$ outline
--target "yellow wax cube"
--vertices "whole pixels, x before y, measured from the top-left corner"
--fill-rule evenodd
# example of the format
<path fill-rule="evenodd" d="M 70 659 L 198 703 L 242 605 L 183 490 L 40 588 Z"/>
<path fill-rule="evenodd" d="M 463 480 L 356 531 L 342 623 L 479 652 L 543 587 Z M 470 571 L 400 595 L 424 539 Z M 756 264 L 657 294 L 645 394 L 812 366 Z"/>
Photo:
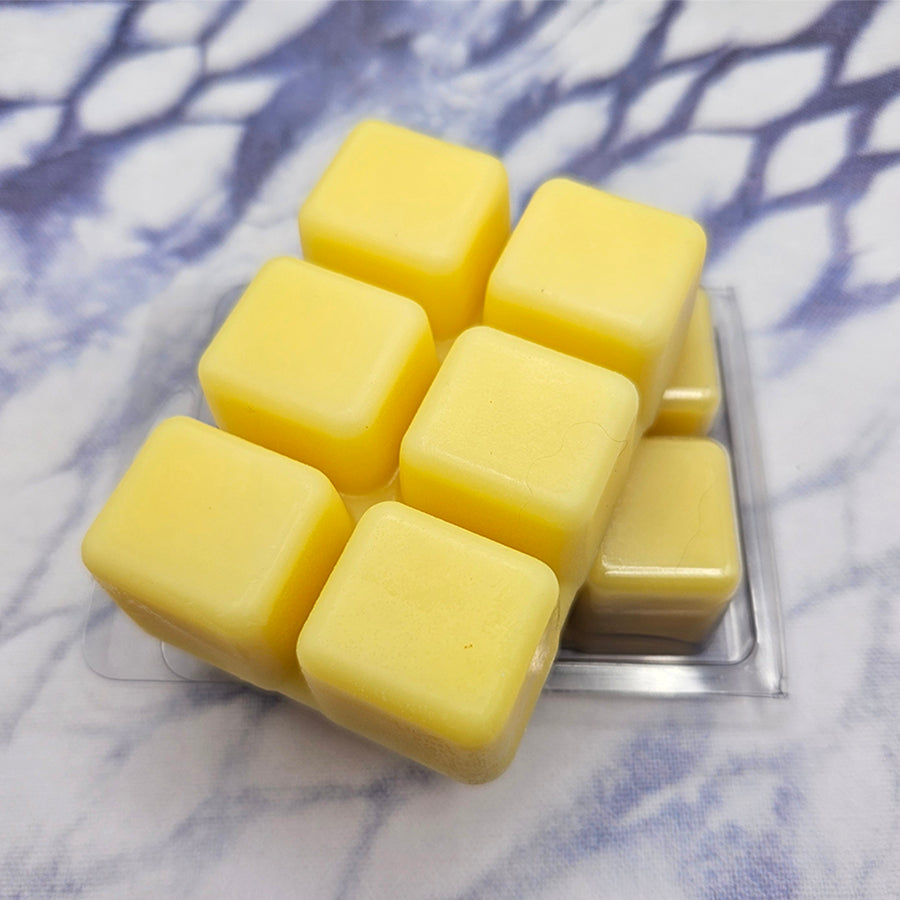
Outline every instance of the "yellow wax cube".
<path fill-rule="evenodd" d="M 85 536 L 81 552 L 86 566 L 129 616 L 148 632 L 265 689 L 281 691 L 305 703 L 312 699 L 299 671 L 295 654 L 297 636 L 323 584 L 350 535 L 352 523 L 335 489 L 321 472 L 197 421 L 180 417 L 164 421 L 153 431 Z"/>
<path fill-rule="evenodd" d="M 387 482 L 396 470 L 401 439 L 438 366 L 428 322 L 420 307 L 410 300 L 300 260 L 279 258 L 263 266 L 204 354 L 199 365 L 199 377 L 213 416 L 221 428 L 322 470 L 342 492 L 363 493 Z"/>
<path fill-rule="evenodd" d="M 543 560 L 553 569 L 564 586 L 579 586 L 587 575 L 630 461 L 638 398 L 634 386 L 621 375 L 488 327 L 477 327 L 464 332 L 454 344 L 401 444 L 400 475 L 401 496 L 407 503 Z"/>
<path fill-rule="evenodd" d="M 490 278 L 485 301 L 484 322 L 624 374 L 637 385 L 641 401 L 638 425 L 641 431 L 653 422 L 664 389 L 670 379 L 685 335 L 705 255 L 706 241 L 702 228 L 693 220 L 625 200 L 563 178 L 545 182 L 532 198 Z"/>
<path fill-rule="evenodd" d="M 483 782 L 499 775 L 512 759 L 556 652 L 559 625 L 557 617 L 558 586 L 552 571 L 539 561 L 396 502 L 389 502 L 375 505 L 363 515 L 301 632 L 297 649 L 300 666 L 320 708 L 332 720 L 457 779 L 468 782 Z"/>
<path fill-rule="evenodd" d="M 740 582 L 742 568 L 728 454 L 721 445 L 707 438 L 653 437 L 642 440 L 635 451 L 633 465 L 608 528 L 589 579 L 574 604 L 566 641 L 584 650 L 596 649 L 610 635 L 640 635 L 697 645 L 708 636 Z"/>
<path fill-rule="evenodd" d="M 505 170 L 497 158 L 382 122 L 366 120 L 352 132 L 300 210 L 299 225 L 304 255 L 310 260 L 412 298 L 425 308 L 437 339 L 451 337 L 478 318 L 487 279 L 509 233 L 508 185 Z"/>
<path fill-rule="evenodd" d="M 664 435 L 702 435 L 708 431 L 719 409 L 721 394 L 714 333 L 708 295 L 701 288 L 697 293 L 694 308 L 681 354 L 672 377 L 663 395 L 658 414 L 649 433 Z"/>

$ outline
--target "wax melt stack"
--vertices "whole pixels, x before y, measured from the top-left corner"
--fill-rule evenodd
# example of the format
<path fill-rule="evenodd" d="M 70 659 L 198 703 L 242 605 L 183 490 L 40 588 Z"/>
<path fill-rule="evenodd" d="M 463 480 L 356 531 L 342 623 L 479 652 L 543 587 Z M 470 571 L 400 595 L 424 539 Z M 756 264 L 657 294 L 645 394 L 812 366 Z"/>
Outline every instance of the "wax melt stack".
<path fill-rule="evenodd" d="M 724 448 L 705 437 L 720 397 L 709 302 L 699 286 L 707 241 L 698 223 L 559 177 L 539 186 L 511 235 L 507 176 L 499 159 L 382 122 L 366 121 L 354 129 L 299 211 L 303 258 L 278 258 L 263 265 L 199 361 L 199 381 L 218 428 L 185 417 L 166 420 L 152 432 L 84 538 L 85 565 L 128 615 L 147 631 L 257 686 L 293 697 L 339 724 L 464 782 L 482 782 L 498 776 L 511 761 L 561 642 L 588 652 L 636 636 L 656 638 L 690 651 L 707 639 L 742 577 L 729 462 Z"/>

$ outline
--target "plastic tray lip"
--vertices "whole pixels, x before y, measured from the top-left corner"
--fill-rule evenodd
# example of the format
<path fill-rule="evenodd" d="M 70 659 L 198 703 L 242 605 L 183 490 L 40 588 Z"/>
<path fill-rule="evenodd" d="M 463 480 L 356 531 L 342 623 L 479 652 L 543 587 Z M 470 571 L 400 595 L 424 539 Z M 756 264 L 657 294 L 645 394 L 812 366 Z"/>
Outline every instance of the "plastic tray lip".
<path fill-rule="evenodd" d="M 750 615 L 750 644 L 739 658 L 725 661 L 673 656 L 582 655 L 569 650 L 555 661 L 544 688 L 549 691 L 578 691 L 608 695 L 659 697 L 735 696 L 786 697 L 787 689 L 782 617 L 775 557 L 747 347 L 737 298 L 732 288 L 706 288 L 712 304 L 723 393 L 722 422 L 731 450 Z M 98 584 L 89 593 L 82 644 L 86 664 L 99 675 L 115 680 L 132 681 L 233 682 L 234 678 L 144 634 L 124 616 Z M 205 411 L 196 385 L 180 387 L 165 403 L 169 414 L 177 412 L 203 417 Z M 132 650 L 139 650 L 138 658 L 130 654 L 125 664 L 115 662 L 116 639 L 109 627 L 124 627 L 134 632 Z M 131 457 L 145 435 L 135 432 L 123 442 L 123 457 Z"/>
<path fill-rule="evenodd" d="M 724 426 L 729 434 L 744 558 L 744 569 L 750 601 L 754 641 L 741 660 L 722 662 L 668 656 L 655 658 L 618 656 L 571 658 L 572 651 L 555 661 L 545 688 L 554 691 L 584 691 L 608 694 L 677 697 L 708 695 L 738 695 L 779 698 L 788 696 L 782 613 L 758 425 L 753 395 L 748 352 L 738 302 L 733 288 L 706 288 L 713 305 L 722 389 Z"/>

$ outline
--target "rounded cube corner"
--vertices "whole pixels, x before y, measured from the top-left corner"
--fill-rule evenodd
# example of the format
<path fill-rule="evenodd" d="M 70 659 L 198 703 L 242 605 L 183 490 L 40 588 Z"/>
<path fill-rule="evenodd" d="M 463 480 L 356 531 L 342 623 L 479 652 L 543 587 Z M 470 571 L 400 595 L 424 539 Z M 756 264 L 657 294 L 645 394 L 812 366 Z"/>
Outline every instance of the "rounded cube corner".
<path fill-rule="evenodd" d="M 405 499 L 410 487 L 410 480 L 416 480 L 420 479 L 430 457 L 424 440 L 419 428 L 415 428 L 415 419 L 413 424 L 409 427 L 400 442 L 398 466 L 401 494 Z"/>
<path fill-rule="evenodd" d="M 637 386 L 633 381 L 623 374 L 614 370 L 608 369 L 604 369 L 609 378 L 609 383 L 615 386 L 615 392 L 625 405 L 629 413 L 633 413 L 636 418 L 640 403 L 640 393 Z"/>
<path fill-rule="evenodd" d="M 297 223 L 301 246 L 305 258 L 310 262 L 313 255 L 313 249 L 310 242 L 313 232 L 325 231 L 326 225 L 319 209 L 319 203 L 317 199 L 317 191 L 314 187 L 299 208 L 297 215 Z"/>
<path fill-rule="evenodd" d="M 487 152 L 478 151 L 484 168 L 484 175 L 488 190 L 495 195 L 491 198 L 494 205 L 505 201 L 508 208 L 509 200 L 509 176 L 505 166 L 501 159 Z"/>
<path fill-rule="evenodd" d="M 202 430 L 203 423 L 192 417 L 181 414 L 170 416 L 160 421 L 149 434 L 145 444 L 185 431 L 198 431 Z"/>
<path fill-rule="evenodd" d="M 726 472 L 730 472 L 731 465 L 730 454 L 727 448 L 721 441 L 716 438 L 707 436 L 697 438 L 699 446 L 705 448 L 701 451 L 717 458 L 717 464 L 721 464 Z"/>
<path fill-rule="evenodd" d="M 743 578 L 743 567 L 739 553 L 735 555 L 734 560 L 730 560 L 726 570 L 723 574 L 721 597 L 721 602 L 723 605 L 728 603 L 738 590 Z"/>
<path fill-rule="evenodd" d="M 390 519 L 396 521 L 400 520 L 409 514 L 410 508 L 404 504 L 394 500 L 385 500 L 374 504 L 365 510 L 357 523 L 356 531 L 363 535 L 378 524 L 381 520 Z"/>
<path fill-rule="evenodd" d="M 218 373 L 217 360 L 218 352 L 215 346 L 215 339 L 213 339 L 201 355 L 196 367 L 197 377 L 204 395 L 210 391 L 215 389 Z"/>
<path fill-rule="evenodd" d="M 473 325 L 463 330 L 457 337 L 452 349 L 455 350 L 454 356 L 458 356 L 462 352 L 468 352 L 469 347 L 492 341 L 496 339 L 497 329 L 485 323 Z"/>
<path fill-rule="evenodd" d="M 411 345 L 426 338 L 433 351 L 434 347 L 434 332 L 428 314 L 422 305 L 408 296 L 394 292 L 387 292 L 402 302 L 398 306 L 409 327 Z"/>
<path fill-rule="evenodd" d="M 538 565 L 534 566 L 535 576 L 536 592 L 545 595 L 548 600 L 548 614 L 552 614 L 553 610 L 557 608 L 560 589 L 560 581 L 553 569 L 545 562 L 534 557 L 529 558 Z"/>
<path fill-rule="evenodd" d="M 497 745 L 512 726 L 512 710 L 509 704 L 501 701 L 487 706 L 476 714 L 464 717 L 447 735 L 461 750 L 474 755 L 490 757 L 492 749 Z M 484 780 L 490 780 L 496 776 L 492 775 Z"/>
<path fill-rule="evenodd" d="M 312 264 L 294 256 L 283 254 L 267 259 L 260 267 L 250 286 L 260 277 L 269 275 L 274 272 L 279 272 L 285 270 L 290 270 L 294 272 Z"/>
<path fill-rule="evenodd" d="M 343 508 L 343 501 L 338 490 L 331 479 L 317 467 L 297 461 L 297 465 L 302 466 L 312 489 L 316 492 L 316 498 L 326 506 L 338 502 Z"/>
<path fill-rule="evenodd" d="M 96 580 L 102 578 L 101 573 L 104 559 L 101 511 L 86 531 L 80 543 L 80 557 L 84 566 Z"/>
<path fill-rule="evenodd" d="M 327 673 L 328 663 L 322 657 L 318 631 L 314 618 L 315 610 L 315 605 L 300 630 L 295 646 L 295 653 L 301 673 L 307 680 L 311 687 L 316 680 L 321 678 Z"/>
<path fill-rule="evenodd" d="M 699 265 L 702 266 L 708 247 L 708 239 L 706 231 L 698 221 L 689 217 L 682 217 L 685 232 L 686 242 L 699 261 Z"/>
<path fill-rule="evenodd" d="M 402 126 L 397 125 L 375 117 L 366 117 L 354 125 L 348 133 L 346 140 L 358 137 L 367 133 L 386 132 L 390 133 L 403 130 Z"/>
<path fill-rule="evenodd" d="M 570 192 L 575 188 L 583 188 L 587 187 L 569 176 L 558 175 L 544 181 L 539 185 L 532 195 L 532 202 L 537 199 L 553 198 L 562 194 Z"/>
<path fill-rule="evenodd" d="M 491 271 L 486 282 L 483 312 L 483 323 L 490 325 L 498 310 L 505 302 L 511 288 L 510 281 L 507 271 L 506 258 L 507 246 L 502 251 Z"/>

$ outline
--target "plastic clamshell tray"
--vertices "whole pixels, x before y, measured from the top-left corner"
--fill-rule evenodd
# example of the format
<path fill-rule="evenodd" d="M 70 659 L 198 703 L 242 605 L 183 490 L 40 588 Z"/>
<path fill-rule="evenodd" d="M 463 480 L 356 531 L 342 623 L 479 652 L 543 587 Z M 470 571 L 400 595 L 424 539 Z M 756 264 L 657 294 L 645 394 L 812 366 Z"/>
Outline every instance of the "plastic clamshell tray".
<path fill-rule="evenodd" d="M 723 393 L 722 409 L 710 435 L 730 450 L 743 556 L 743 579 L 718 627 L 704 647 L 692 656 L 641 652 L 640 644 L 622 645 L 621 652 L 589 653 L 560 649 L 544 689 L 585 691 L 605 694 L 667 696 L 722 694 L 779 697 L 787 692 L 780 601 L 748 357 L 737 300 L 732 289 L 707 289 L 712 304 Z M 99 585 L 90 592 L 84 635 L 84 655 L 90 667 L 99 674 L 113 679 L 223 682 L 234 681 L 229 675 L 143 633 L 116 605 Z M 154 423 L 179 412 L 211 422 L 194 374 L 194 362 L 239 295 L 231 292 L 210 305 L 209 298 L 193 297 L 191 314 L 209 322 L 207 330 L 198 329 L 178 350 L 181 361 L 167 379 L 135 387 L 129 401 L 134 423 L 122 440 L 121 469 L 125 469 Z M 145 342 L 150 355 L 158 331 L 163 333 L 168 304 L 163 300 L 151 308 Z"/>

